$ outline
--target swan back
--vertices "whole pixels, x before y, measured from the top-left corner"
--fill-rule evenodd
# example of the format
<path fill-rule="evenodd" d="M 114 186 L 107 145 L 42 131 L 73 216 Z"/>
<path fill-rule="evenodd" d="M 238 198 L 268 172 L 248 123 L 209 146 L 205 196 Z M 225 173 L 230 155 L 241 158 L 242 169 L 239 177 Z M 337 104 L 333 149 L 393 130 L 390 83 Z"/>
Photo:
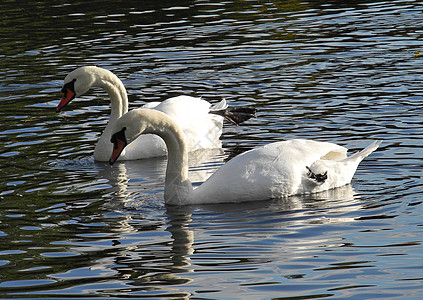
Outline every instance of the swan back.
<path fill-rule="evenodd" d="M 253 201 L 290 196 L 294 195 L 315 193 L 346 185 L 350 182 L 360 162 L 367 156 L 377 149 L 380 143 L 379 141 L 373 143 L 363 150 L 347 158 L 347 148 L 331 143 L 297 139 L 287 141 L 273 143 L 265 146 L 248 151 L 236 157 L 223 166 L 206 181 L 192 192 L 191 203 L 212 203 L 246 201 Z"/>
<path fill-rule="evenodd" d="M 143 107 L 154 109 L 165 113 L 170 116 L 183 131 L 185 136 L 185 140 L 188 146 L 189 151 L 194 151 L 199 149 L 216 148 L 220 148 L 221 144 L 220 137 L 222 133 L 223 121 L 223 117 L 215 114 L 210 114 L 211 107 L 210 103 L 199 98 L 188 96 L 180 96 L 171 98 L 159 103 L 151 103 Z M 217 105 L 222 106 L 226 106 L 226 101 L 223 100 Z"/>
<path fill-rule="evenodd" d="M 307 140 L 296 139 L 287 141 L 273 143 L 248 151 L 237 156 L 224 165 L 205 182 L 193 191 L 193 201 L 204 202 L 206 198 L 210 201 L 218 203 L 225 199 L 229 202 L 239 199 L 244 199 L 245 201 L 277 198 L 297 194 L 298 190 L 302 185 L 308 171 L 306 167 L 325 157 L 338 161 L 346 158 L 347 149 L 338 145 L 330 143 Z"/>

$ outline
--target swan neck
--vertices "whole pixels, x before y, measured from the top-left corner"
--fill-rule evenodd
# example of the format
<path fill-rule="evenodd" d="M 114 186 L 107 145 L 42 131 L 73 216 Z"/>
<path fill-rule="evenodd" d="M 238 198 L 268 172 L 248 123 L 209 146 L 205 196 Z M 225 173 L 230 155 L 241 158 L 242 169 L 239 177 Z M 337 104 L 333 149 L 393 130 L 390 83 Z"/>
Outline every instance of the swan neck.
<path fill-rule="evenodd" d="M 192 192 L 192 186 L 188 176 L 188 155 L 187 146 L 183 132 L 175 122 L 171 118 L 167 117 L 166 120 L 158 131 L 154 132 L 157 134 L 165 141 L 168 151 L 168 157 L 165 184 L 165 202 L 168 204 L 175 204 L 179 205 L 190 201 L 190 197 Z"/>
<path fill-rule="evenodd" d="M 108 94 L 111 102 L 111 120 L 116 120 L 128 111 L 128 99 L 127 95 L 126 90 L 121 80 L 111 72 L 107 71 L 105 76 L 100 76 L 96 81 L 94 85 L 104 88 Z"/>
<path fill-rule="evenodd" d="M 109 121 L 94 150 L 94 158 L 101 161 L 108 160 L 110 156 L 111 152 L 110 139 L 114 125 L 118 119 L 128 111 L 128 99 L 125 87 L 120 79 L 110 71 L 98 68 L 95 75 L 96 79 L 93 86 L 101 87 L 107 92 L 111 102 L 111 111 Z"/>

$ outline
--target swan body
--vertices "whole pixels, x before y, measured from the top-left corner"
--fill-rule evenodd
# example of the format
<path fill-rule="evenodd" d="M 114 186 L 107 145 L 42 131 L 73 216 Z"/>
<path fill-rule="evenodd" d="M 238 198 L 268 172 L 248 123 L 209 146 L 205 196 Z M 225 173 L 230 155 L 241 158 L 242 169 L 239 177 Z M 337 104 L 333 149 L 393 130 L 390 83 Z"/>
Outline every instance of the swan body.
<path fill-rule="evenodd" d="M 173 117 L 184 133 L 189 152 L 200 149 L 221 148 L 221 142 L 219 138 L 222 132 L 224 114 L 219 115 L 211 112 L 224 112 L 228 107 L 224 99 L 211 107 L 210 103 L 199 98 L 187 96 L 179 96 L 160 102 L 147 103 L 143 108 L 154 109 Z M 84 94 L 92 87 L 100 87 L 106 90 L 111 100 L 111 112 L 109 121 L 101 136 L 94 150 L 94 159 L 98 161 L 108 161 L 112 152 L 110 141 L 112 129 L 118 119 L 128 111 L 128 99 L 126 90 L 121 80 L 113 73 L 105 69 L 92 66 L 83 66 L 66 75 L 62 89 L 63 97 L 56 109 L 58 112 L 73 99 Z M 158 135 L 142 135 L 124 150 L 120 156 L 120 160 L 132 160 L 167 155 L 167 149 L 163 140 Z M 244 121 L 253 115 L 249 115 Z"/>
<path fill-rule="evenodd" d="M 272 143 L 246 152 L 237 156 L 218 169 L 213 175 L 194 190 L 188 177 L 187 150 L 187 145 L 182 131 L 176 123 L 166 115 L 158 111 L 142 109 L 135 109 L 122 116 L 116 123 L 111 141 L 114 145 L 113 153 L 109 162 L 113 164 L 123 149 L 141 134 L 157 134 L 165 141 L 168 149 L 168 160 L 165 184 L 165 203 L 174 205 L 253 201 L 319 192 L 349 184 L 360 162 L 379 147 L 380 142 L 374 142 L 362 151 L 347 157 L 347 148 L 331 143 L 308 140 L 298 139 Z"/>

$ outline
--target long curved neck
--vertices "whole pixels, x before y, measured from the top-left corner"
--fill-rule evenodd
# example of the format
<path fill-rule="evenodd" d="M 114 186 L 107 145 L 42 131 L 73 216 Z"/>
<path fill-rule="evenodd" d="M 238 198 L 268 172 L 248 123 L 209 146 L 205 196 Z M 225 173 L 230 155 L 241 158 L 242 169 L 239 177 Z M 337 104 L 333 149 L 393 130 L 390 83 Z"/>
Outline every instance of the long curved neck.
<path fill-rule="evenodd" d="M 164 197 L 167 204 L 182 204 L 189 201 L 193 189 L 190 181 L 188 177 L 188 155 L 187 146 L 183 132 L 172 118 L 161 112 L 155 110 L 141 109 L 150 120 L 149 124 L 144 132 L 145 133 L 152 133 L 160 136 L 165 141 L 168 151 L 168 158 L 165 183 L 165 193 Z"/>
<path fill-rule="evenodd" d="M 107 70 L 102 69 L 98 69 L 96 81 L 94 82 L 93 86 L 103 87 L 107 92 L 109 96 L 111 103 L 111 113 L 110 120 L 115 121 L 128 111 L 128 99 L 126 90 L 121 80 L 115 75 L 111 72 Z"/>
<path fill-rule="evenodd" d="M 165 183 L 165 202 L 169 204 L 181 204 L 189 200 L 192 190 L 192 186 L 188 176 L 188 154 L 187 147 L 183 133 L 175 123 L 174 126 L 169 127 L 160 135 L 165 142 L 168 150 L 168 158 Z"/>
<path fill-rule="evenodd" d="M 97 160 L 107 160 L 110 156 L 111 151 L 110 140 L 115 122 L 128 111 L 128 99 L 126 90 L 121 80 L 114 74 L 107 70 L 101 69 L 97 69 L 96 75 L 96 79 L 93 85 L 105 89 L 109 96 L 111 103 L 111 114 L 108 123 L 99 140 L 94 151 L 94 158 Z"/>

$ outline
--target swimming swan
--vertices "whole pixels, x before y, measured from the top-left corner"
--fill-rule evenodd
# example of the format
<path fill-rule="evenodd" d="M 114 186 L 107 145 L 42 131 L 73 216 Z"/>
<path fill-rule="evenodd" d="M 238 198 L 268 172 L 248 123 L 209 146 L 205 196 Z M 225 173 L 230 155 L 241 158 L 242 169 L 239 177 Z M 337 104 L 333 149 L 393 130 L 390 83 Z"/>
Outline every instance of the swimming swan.
<path fill-rule="evenodd" d="M 162 112 L 144 109 L 134 109 L 123 116 L 116 122 L 111 140 L 113 144 L 113 152 L 108 163 L 113 164 L 119 156 L 122 150 L 141 134 L 158 134 L 165 142 L 168 149 L 168 160 L 166 173 L 164 197 L 166 203 L 176 205 L 252 201 L 283 197 L 301 194 L 315 193 L 342 186 L 350 182 L 360 162 L 379 147 L 380 141 L 376 141 L 363 150 L 348 157 L 346 155 L 347 149 L 336 144 L 309 140 L 297 139 L 273 143 L 246 152 L 237 156 L 218 169 L 212 176 L 194 190 L 188 177 L 188 159 L 187 144 L 181 129 L 171 118 Z"/>
<path fill-rule="evenodd" d="M 190 152 L 200 149 L 215 148 L 221 148 L 221 142 L 219 138 L 222 133 L 223 119 L 225 118 L 233 123 L 238 124 L 254 116 L 256 110 L 251 107 L 228 107 L 224 99 L 213 106 L 208 102 L 198 98 L 187 96 L 179 96 L 160 102 L 148 103 L 142 107 L 161 111 L 172 117 L 182 129 Z M 94 159 L 98 161 L 107 161 L 112 153 L 110 145 L 111 131 L 117 119 L 128 111 L 128 99 L 126 90 L 121 80 L 114 74 L 108 70 L 93 66 L 84 66 L 73 71 L 66 76 L 62 90 L 63 96 L 56 109 L 57 113 L 72 100 L 84 94 L 93 86 L 101 87 L 108 92 L 111 102 L 111 112 L 109 121 L 94 150 Z M 166 146 L 162 139 L 156 135 L 143 135 L 127 148 L 120 156 L 120 160 L 130 160 L 167 155 Z"/>

